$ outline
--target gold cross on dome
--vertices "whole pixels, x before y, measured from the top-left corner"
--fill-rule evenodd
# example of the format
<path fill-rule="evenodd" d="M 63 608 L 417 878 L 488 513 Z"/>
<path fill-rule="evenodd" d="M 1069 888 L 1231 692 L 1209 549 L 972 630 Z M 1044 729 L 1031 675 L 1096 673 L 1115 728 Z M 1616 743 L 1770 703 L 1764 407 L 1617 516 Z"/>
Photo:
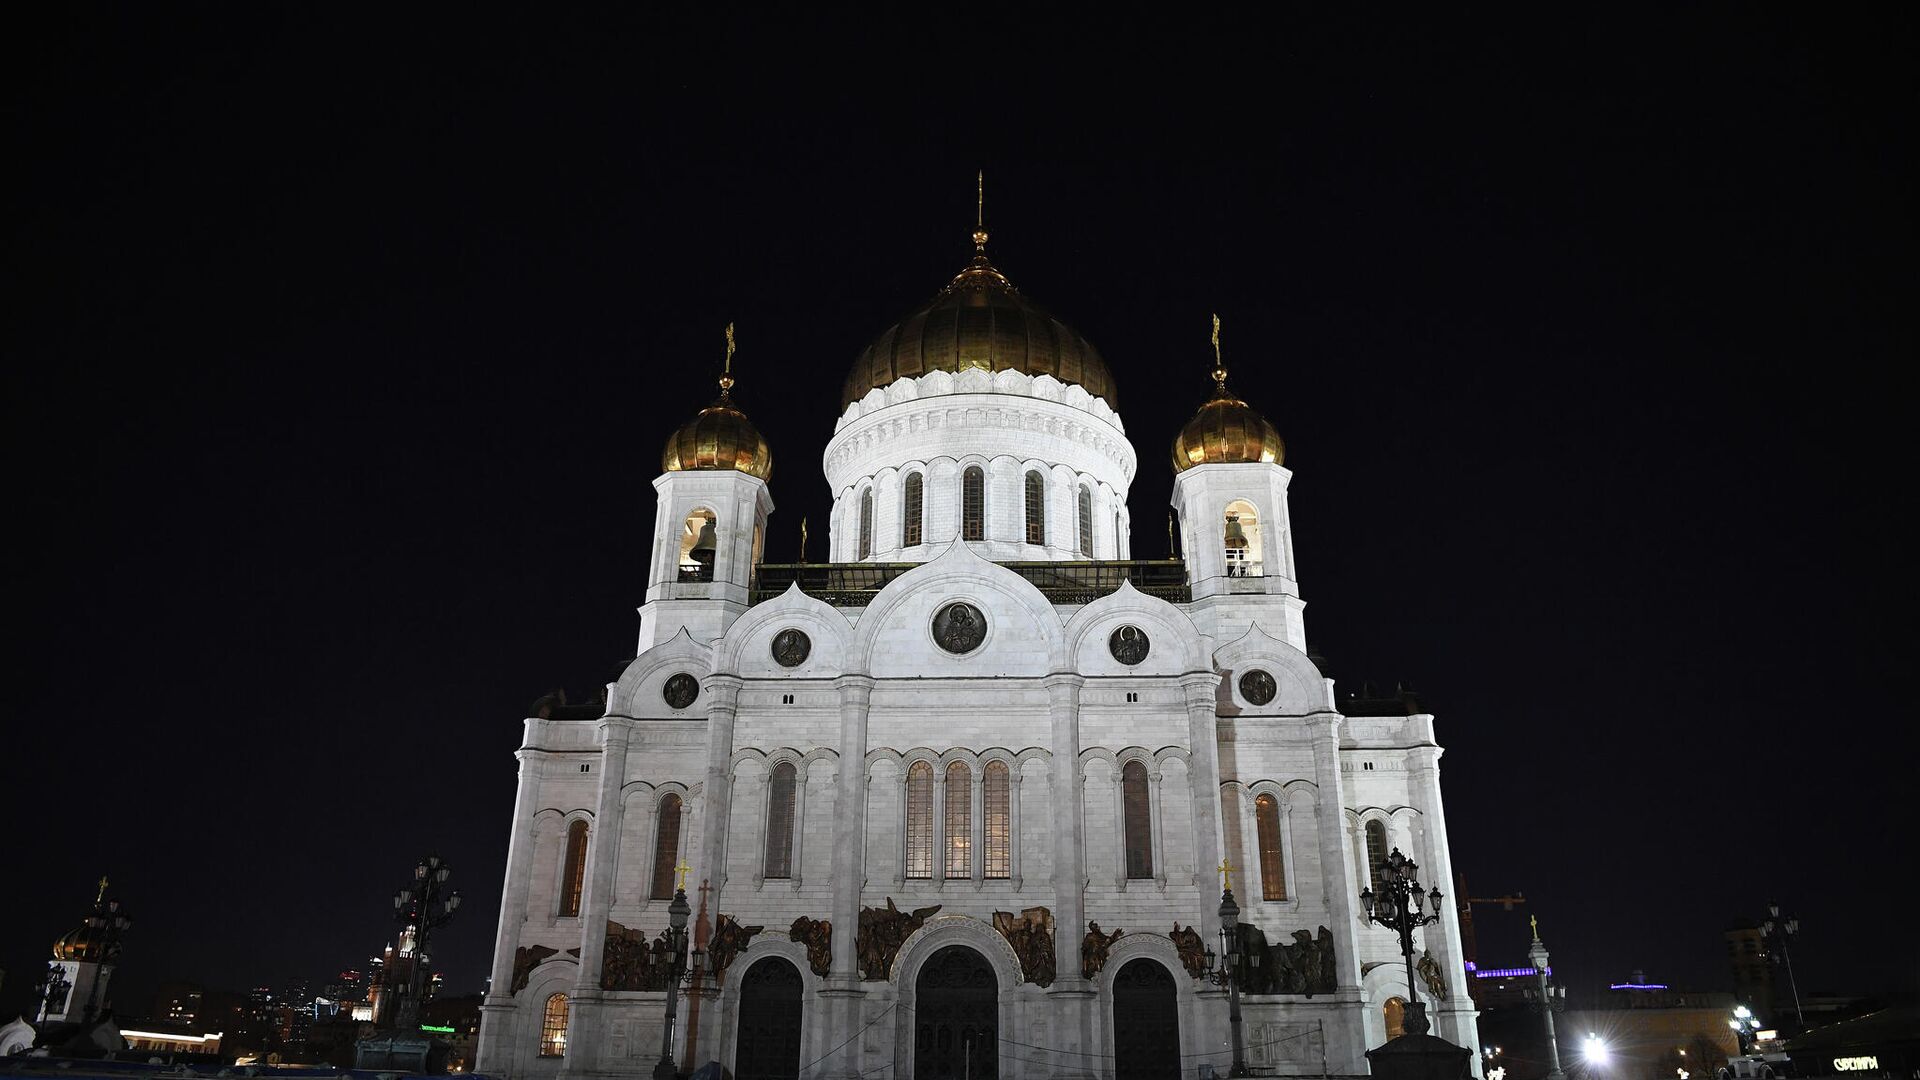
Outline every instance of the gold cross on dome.
<path fill-rule="evenodd" d="M 675 869 L 679 876 L 678 883 L 678 889 L 684 892 L 686 876 L 692 869 L 683 858 L 682 862 Z"/>
<path fill-rule="evenodd" d="M 104 894 L 108 886 L 109 882 L 107 877 L 104 874 L 98 883 L 98 892 L 96 898 L 96 904 L 104 899 Z"/>
<path fill-rule="evenodd" d="M 1223 859 L 1223 863 L 1216 870 L 1223 875 L 1223 891 L 1231 891 L 1231 872 L 1234 868 L 1230 861 Z"/>
<path fill-rule="evenodd" d="M 1538 941 L 1538 929 L 1537 916 L 1530 916 L 1529 919 L 1533 938 Z"/>

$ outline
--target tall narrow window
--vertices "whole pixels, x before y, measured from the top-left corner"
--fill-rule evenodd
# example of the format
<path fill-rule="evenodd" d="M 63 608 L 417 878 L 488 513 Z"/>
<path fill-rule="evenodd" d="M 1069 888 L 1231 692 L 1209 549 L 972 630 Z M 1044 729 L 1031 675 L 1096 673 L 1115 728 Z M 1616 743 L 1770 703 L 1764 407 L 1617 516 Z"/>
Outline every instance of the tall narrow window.
<path fill-rule="evenodd" d="M 924 879 L 932 877 L 933 773 L 932 766 L 923 760 L 911 766 L 908 772 L 905 793 L 906 815 L 906 878 Z"/>
<path fill-rule="evenodd" d="M 775 767 L 770 775 L 764 877 L 770 879 L 791 878 L 794 816 L 796 794 L 796 769 L 792 762 L 782 762 Z"/>
<path fill-rule="evenodd" d="M 1006 879 L 1010 877 L 1011 799 L 1010 771 L 1005 761 L 992 761 L 985 766 L 983 789 L 984 830 L 983 876 L 988 879 Z"/>
<path fill-rule="evenodd" d="M 908 476 L 904 488 L 902 542 L 904 547 L 916 546 L 922 543 L 923 520 L 923 474 L 916 472 Z"/>
<path fill-rule="evenodd" d="M 1038 472 L 1027 472 L 1025 479 L 1025 514 L 1026 542 L 1030 544 L 1044 544 L 1046 540 L 1045 535 L 1044 480 Z"/>
<path fill-rule="evenodd" d="M 984 471 L 976 465 L 963 471 L 962 484 L 962 539 L 972 541 L 984 540 Z"/>
<path fill-rule="evenodd" d="M 1151 840 L 1151 814 L 1149 780 L 1146 768 L 1139 760 L 1128 761 L 1122 772 L 1125 853 L 1127 878 L 1132 879 L 1153 878 Z"/>
<path fill-rule="evenodd" d="M 1225 567 L 1228 576 L 1261 576 L 1263 572 L 1261 532 L 1257 514 L 1253 505 L 1241 499 L 1226 506 L 1224 525 L 1224 545 Z"/>
<path fill-rule="evenodd" d="M 562 900 L 559 914 L 563 916 L 576 916 L 580 915 L 584 886 L 584 876 L 588 844 L 588 823 L 583 820 L 576 820 L 569 825 L 565 854 L 562 887 Z"/>
<path fill-rule="evenodd" d="M 971 877 L 971 809 L 972 787 L 970 771 L 964 763 L 954 762 L 947 769 L 945 781 L 945 878 L 964 878 Z"/>
<path fill-rule="evenodd" d="M 1388 855 L 1387 836 L 1384 822 L 1377 819 L 1367 822 L 1365 828 L 1367 859 L 1371 888 L 1377 893 L 1381 890 L 1383 869 Z"/>
<path fill-rule="evenodd" d="M 1255 812 L 1263 897 L 1267 900 L 1287 900 L 1284 876 L 1280 815 L 1277 802 L 1272 795 L 1262 794 L 1255 799 Z"/>
<path fill-rule="evenodd" d="M 1094 553 L 1093 530 L 1092 499 L 1090 489 L 1082 485 L 1078 492 L 1077 511 L 1079 542 L 1079 551 L 1085 557 L 1091 559 Z"/>
<path fill-rule="evenodd" d="M 873 491 L 869 488 L 863 493 L 859 513 L 858 548 L 858 558 L 863 560 L 870 557 L 872 552 L 873 503 Z"/>
<path fill-rule="evenodd" d="M 547 998 L 543 1011 L 539 1057 L 562 1057 L 565 1053 L 569 1010 L 567 996 L 563 993 L 555 993 Z"/>
<path fill-rule="evenodd" d="M 671 899 L 674 893 L 676 864 L 679 860 L 678 844 L 682 817 L 682 801 L 678 795 L 669 793 L 660 802 L 658 811 L 653 879 L 650 896 L 655 899 Z"/>

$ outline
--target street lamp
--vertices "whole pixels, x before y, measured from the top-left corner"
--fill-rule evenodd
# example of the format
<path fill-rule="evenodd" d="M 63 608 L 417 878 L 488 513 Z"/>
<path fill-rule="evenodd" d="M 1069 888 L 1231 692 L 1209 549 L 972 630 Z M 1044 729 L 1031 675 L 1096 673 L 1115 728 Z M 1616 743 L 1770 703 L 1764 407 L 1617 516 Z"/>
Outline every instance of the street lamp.
<path fill-rule="evenodd" d="M 428 946 L 432 931 L 448 923 L 461 903 L 459 892 L 445 890 L 451 867 L 437 855 L 430 855 L 416 865 L 411 881 L 395 892 L 393 903 L 396 923 L 403 927 L 402 937 L 412 936 L 412 961 L 406 985 L 402 990 L 394 1027 L 409 1033 L 416 1033 L 419 1026 L 419 1006 L 430 961 Z"/>
<path fill-rule="evenodd" d="M 1524 993 L 1531 1009 L 1543 1016 L 1551 1064 L 1548 1080 L 1563 1080 L 1565 1075 L 1561 1066 L 1553 1017 L 1555 1013 L 1565 1011 L 1566 1001 L 1564 986 L 1554 986 L 1549 983 L 1550 955 L 1538 934 L 1537 917 L 1530 917 L 1533 938 L 1527 955 L 1534 968 L 1537 986 L 1525 988 Z"/>
<path fill-rule="evenodd" d="M 1597 1067 L 1605 1065 L 1609 1058 L 1610 1052 L 1609 1048 L 1605 1042 L 1597 1033 L 1589 1032 L 1584 1043 L 1584 1053 L 1588 1064 Z"/>
<path fill-rule="evenodd" d="M 686 952 L 688 940 L 687 926 L 691 910 L 684 886 L 691 868 L 684 860 L 675 869 L 679 876 L 676 892 L 669 906 L 668 954 L 665 963 L 668 969 L 663 975 L 667 991 L 661 1055 L 653 1071 L 654 1080 L 676 1080 L 677 1068 L 672 1055 L 672 1048 L 677 1017 L 678 992 L 681 981 L 695 973 L 688 968 Z M 695 949 L 692 956 L 694 970 L 704 973 L 710 966 L 710 955 L 705 949 Z"/>
<path fill-rule="evenodd" d="M 1239 986 L 1245 954 L 1240 948 L 1238 921 L 1239 909 L 1231 890 L 1231 862 L 1224 859 L 1218 870 L 1223 876 L 1223 891 L 1218 913 L 1220 921 L 1220 934 L 1225 963 L 1219 971 L 1214 971 L 1215 955 L 1212 949 L 1205 949 L 1205 968 L 1208 980 L 1216 985 L 1223 985 L 1229 990 L 1229 1019 L 1233 1057 L 1229 1076 L 1237 1078 L 1251 1076 L 1244 1060 L 1244 1043 L 1239 997 Z"/>
<path fill-rule="evenodd" d="M 1774 956 L 1776 946 L 1780 960 L 1784 963 L 1794 1001 L 1797 1021 L 1804 1030 L 1805 1023 L 1791 963 L 1789 944 L 1791 938 L 1797 935 L 1799 925 L 1797 917 L 1789 915 L 1783 917 L 1778 901 L 1769 901 L 1769 917 L 1762 925 L 1763 935 L 1768 944 L 1768 957 Z"/>
<path fill-rule="evenodd" d="M 1408 1034 L 1423 1035 L 1430 1031 L 1424 1005 L 1417 998 L 1413 954 L 1413 930 L 1441 919 L 1443 897 L 1437 887 L 1424 895 L 1416 878 L 1418 866 L 1394 848 L 1381 867 L 1382 893 L 1377 898 L 1370 887 L 1363 889 L 1360 898 L 1368 920 L 1398 932 L 1406 969 L 1409 1000 L 1402 1029 Z M 1425 911 L 1430 903 L 1432 913 Z"/>
<path fill-rule="evenodd" d="M 1742 1004 L 1735 1007 L 1727 1025 L 1735 1032 L 1741 1054 L 1745 1054 L 1750 1051 L 1755 1035 L 1761 1028 L 1761 1023 L 1748 1006 Z"/>

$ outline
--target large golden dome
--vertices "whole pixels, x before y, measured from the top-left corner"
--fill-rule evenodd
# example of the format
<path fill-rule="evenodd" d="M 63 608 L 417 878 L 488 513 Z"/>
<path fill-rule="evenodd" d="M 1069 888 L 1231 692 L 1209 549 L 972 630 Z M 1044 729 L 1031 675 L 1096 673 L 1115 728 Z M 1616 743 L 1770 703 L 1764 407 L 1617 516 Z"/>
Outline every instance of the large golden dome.
<path fill-rule="evenodd" d="M 1172 465 L 1176 473 L 1198 465 L 1226 463 L 1284 463 L 1284 443 L 1273 425 L 1262 415 L 1226 388 L 1227 372 L 1219 360 L 1218 347 L 1219 322 L 1216 315 L 1214 327 L 1216 366 L 1213 372 L 1215 393 L 1182 429 L 1172 445 Z"/>
<path fill-rule="evenodd" d="M 938 295 L 884 332 L 859 355 L 843 387 L 843 407 L 903 377 L 913 377 L 936 371 L 956 373 L 969 369 L 1017 371 L 1031 375 L 1047 374 L 1062 382 L 1078 385 L 1117 409 L 1117 393 L 1113 377 L 1093 346 L 1080 334 L 1027 300 L 985 257 L 983 231 L 974 237 L 980 250 L 970 266 L 954 278 Z"/>
<path fill-rule="evenodd" d="M 698 470 L 737 470 L 765 480 L 770 477 L 772 464 L 769 444 L 746 416 L 733 403 L 728 392 L 723 391 L 720 399 L 698 413 L 669 438 L 662 452 L 661 467 L 663 472 Z"/>

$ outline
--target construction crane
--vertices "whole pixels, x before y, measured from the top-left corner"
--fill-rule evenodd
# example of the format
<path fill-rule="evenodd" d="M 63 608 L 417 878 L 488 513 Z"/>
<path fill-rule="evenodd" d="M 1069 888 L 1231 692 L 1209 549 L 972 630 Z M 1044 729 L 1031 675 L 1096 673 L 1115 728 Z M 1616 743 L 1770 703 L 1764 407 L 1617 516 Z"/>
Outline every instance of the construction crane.
<path fill-rule="evenodd" d="M 1469 890 L 1464 872 L 1457 874 L 1457 888 L 1456 893 L 1464 956 L 1469 965 L 1477 964 L 1477 948 L 1471 908 L 1476 904 L 1485 905 L 1499 904 L 1503 910 L 1511 912 L 1515 906 L 1526 903 L 1524 894 L 1517 892 L 1511 895 L 1494 897 L 1474 897 Z M 1477 981 L 1470 976 L 1468 980 L 1470 995 L 1477 996 Z"/>

